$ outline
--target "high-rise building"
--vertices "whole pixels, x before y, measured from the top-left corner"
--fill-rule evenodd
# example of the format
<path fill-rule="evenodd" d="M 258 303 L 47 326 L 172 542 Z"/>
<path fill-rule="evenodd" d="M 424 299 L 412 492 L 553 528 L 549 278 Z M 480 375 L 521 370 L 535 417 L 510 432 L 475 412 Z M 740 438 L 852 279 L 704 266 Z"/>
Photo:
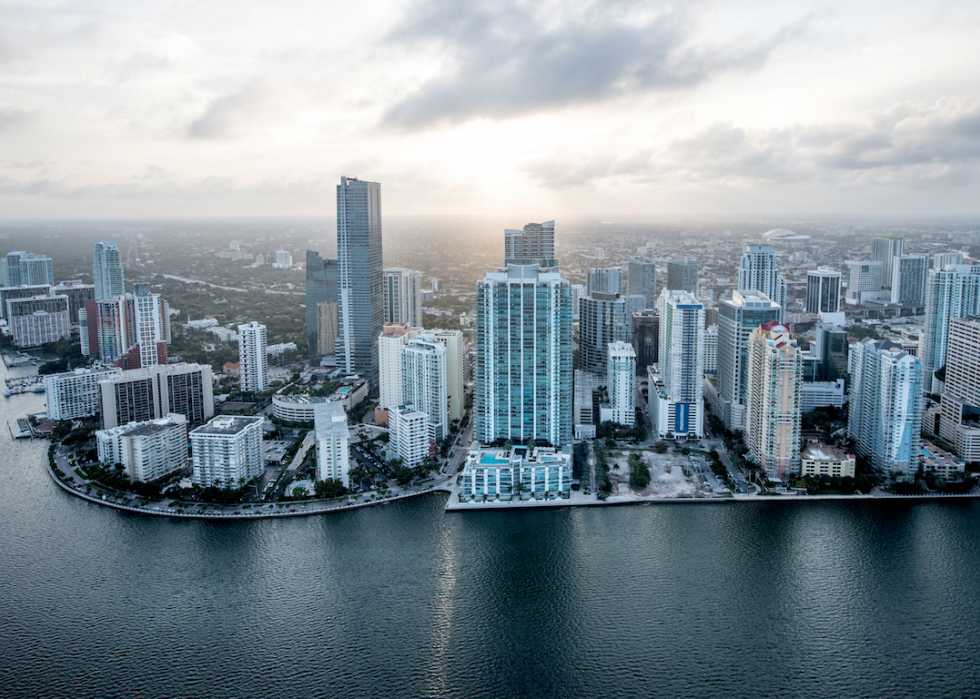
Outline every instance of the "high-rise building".
<path fill-rule="evenodd" d="M 99 461 L 106 464 L 120 464 L 131 481 L 151 482 L 180 471 L 187 466 L 187 444 L 188 438 L 186 417 L 179 414 L 170 414 L 157 420 L 130 423 L 106 430 L 96 431 L 97 450 Z"/>
<path fill-rule="evenodd" d="M 841 281 L 842 276 L 840 272 L 828 266 L 821 266 L 814 270 L 808 270 L 807 275 L 806 312 L 811 314 L 832 313 L 838 313 L 840 309 Z"/>
<path fill-rule="evenodd" d="M 929 254 L 905 254 L 893 258 L 892 282 L 891 287 L 891 302 L 906 305 L 924 305 L 929 267 Z"/>
<path fill-rule="evenodd" d="M 432 440 L 429 425 L 429 418 L 427 414 L 411 405 L 401 405 L 389 407 L 389 444 L 398 458 L 402 458 L 402 465 L 411 468 L 421 465 L 432 452 Z"/>
<path fill-rule="evenodd" d="M 786 326 L 773 320 L 759 326 L 749 335 L 747 359 L 747 385 L 745 441 L 759 466 L 765 470 L 769 480 L 785 481 L 789 475 L 799 473 L 800 456 L 802 355 Z"/>
<path fill-rule="evenodd" d="M 79 311 L 84 308 L 85 301 L 95 299 L 95 285 L 83 284 L 77 281 L 63 281 L 51 288 L 51 295 L 63 295 L 68 297 L 69 303 L 69 314 L 71 322 L 74 324 L 79 322 Z"/>
<path fill-rule="evenodd" d="M 903 256 L 904 251 L 904 238 L 893 236 L 879 235 L 872 241 L 871 254 L 872 260 L 882 261 L 882 284 L 884 288 L 892 289 L 893 284 L 893 262 L 894 258 Z"/>
<path fill-rule="evenodd" d="M 815 341 L 811 345 L 811 354 L 817 357 L 819 364 L 818 380 L 831 382 L 846 379 L 848 374 L 849 343 L 846 328 L 826 323 L 817 324 L 815 332 Z"/>
<path fill-rule="evenodd" d="M 71 336 L 71 323 L 68 297 L 63 295 L 45 295 L 24 298 L 8 299 L 6 312 L 8 324 L 14 346 L 19 347 L 35 347 Z"/>
<path fill-rule="evenodd" d="M 193 462 L 193 482 L 204 488 L 211 487 L 238 488 L 264 473 L 264 462 L 262 446 L 262 428 L 264 416 L 217 416 L 208 423 L 193 430 L 189 433 Z"/>
<path fill-rule="evenodd" d="M 404 403 L 402 388 L 402 350 L 409 340 L 415 339 L 419 331 L 412 328 L 408 322 L 398 322 L 396 323 L 385 323 L 379 342 L 379 408 L 386 410 Z"/>
<path fill-rule="evenodd" d="M 281 269 L 288 269 L 292 267 L 293 261 L 291 253 L 285 250 L 276 250 L 276 262 L 272 264 L 274 268 Z"/>
<path fill-rule="evenodd" d="M 677 437 L 688 436 L 702 437 L 704 433 L 703 369 L 704 341 L 704 306 L 689 292 L 663 289 L 661 293 L 659 310 L 660 320 L 660 335 L 659 364 L 650 367 L 650 408 L 658 435 L 662 437 L 672 434 Z"/>
<path fill-rule="evenodd" d="M 719 330 L 717 324 L 712 324 L 707 326 L 705 330 L 704 357 L 704 370 L 705 374 L 716 374 L 718 365 L 718 348 Z"/>
<path fill-rule="evenodd" d="M 870 261 L 846 261 L 845 265 L 847 290 L 846 295 L 846 302 L 853 305 L 861 305 L 870 300 L 883 300 L 890 297 L 890 293 L 882 292 L 883 272 L 883 262 L 878 260 Z"/>
<path fill-rule="evenodd" d="M 25 285 L 14 287 L 0 287 L 0 319 L 7 319 L 7 302 L 11 300 L 51 295 L 53 293 L 53 287 L 44 283 L 43 285 Z"/>
<path fill-rule="evenodd" d="M 617 294 L 622 294 L 623 290 L 622 285 L 622 270 L 613 266 L 612 268 L 589 268 L 587 274 L 587 291 L 589 295 L 599 292 Z"/>
<path fill-rule="evenodd" d="M 633 320 L 632 325 L 633 329 L 632 342 L 636 356 L 636 368 L 638 376 L 646 376 L 648 365 L 659 363 L 659 316 L 655 310 L 651 309 L 633 312 Z"/>
<path fill-rule="evenodd" d="M 547 221 L 541 224 L 535 223 L 528 223 L 523 230 L 506 229 L 504 234 L 505 254 L 505 265 L 514 264 L 538 264 L 543 268 L 556 267 L 554 240 L 555 221 Z"/>
<path fill-rule="evenodd" d="M 744 410 L 746 395 L 748 338 L 755 329 L 764 323 L 780 320 L 781 308 L 762 292 L 736 289 L 730 299 L 724 299 L 719 303 L 718 326 L 717 389 L 724 408 L 723 420 L 726 428 L 732 430 L 744 430 Z"/>
<path fill-rule="evenodd" d="M 944 253 L 935 253 L 932 257 L 932 269 L 940 270 L 944 270 L 946 266 L 951 264 L 956 265 L 964 265 L 965 257 L 963 252 L 946 252 Z"/>
<path fill-rule="evenodd" d="M 405 322 L 417 328 L 422 328 L 422 275 L 418 271 L 402 268 L 386 268 L 383 272 L 384 294 L 384 323 L 396 323 Z"/>
<path fill-rule="evenodd" d="M 49 419 L 57 421 L 97 416 L 101 414 L 102 403 L 99 382 L 122 372 L 120 368 L 113 367 L 105 369 L 89 369 L 79 368 L 63 373 L 45 375 L 45 395 L 47 403 L 47 412 Z"/>
<path fill-rule="evenodd" d="M 112 299 L 125 294 L 123 268 L 118 247 L 115 242 L 107 241 L 97 241 L 94 245 L 94 255 L 93 272 L 95 292 L 94 299 Z"/>
<path fill-rule="evenodd" d="M 580 309 L 581 299 L 585 298 L 587 294 L 586 286 L 581 284 L 571 284 L 572 294 L 573 321 L 577 321 L 580 320 Z"/>
<path fill-rule="evenodd" d="M 314 251 L 306 250 L 306 300 L 305 317 L 309 354 L 312 359 L 334 354 L 334 343 L 338 335 L 338 261 L 324 258 Z"/>
<path fill-rule="evenodd" d="M 627 294 L 632 295 L 642 295 L 645 299 L 644 309 L 655 309 L 657 300 L 656 291 L 656 267 L 654 262 L 645 257 L 629 256 L 627 272 Z"/>
<path fill-rule="evenodd" d="M 556 271 L 543 271 L 536 265 L 509 265 L 506 272 L 490 272 L 476 284 L 475 321 L 475 401 L 476 439 L 485 444 L 506 440 L 524 444 L 529 439 L 559 445 L 570 443 L 572 436 L 572 330 L 570 284 Z"/>
<path fill-rule="evenodd" d="M 851 386 L 848 431 L 856 441 L 857 452 L 870 460 L 874 468 L 906 477 L 912 476 L 918 471 L 922 406 L 922 368 L 918 359 L 908 354 L 900 345 L 886 340 L 877 341 L 868 338 L 851 346 L 852 381 Z"/>
<path fill-rule="evenodd" d="M 449 403 L 449 421 L 461 420 L 464 413 L 465 393 L 464 393 L 467 374 L 466 357 L 467 344 L 462 332 L 458 330 L 436 330 L 425 331 L 438 342 L 444 345 L 446 349 L 447 383 L 447 392 Z"/>
<path fill-rule="evenodd" d="M 103 427 L 107 429 L 131 422 L 137 422 L 163 418 L 170 413 L 177 413 L 185 416 L 190 424 L 201 424 L 214 414 L 212 371 L 210 365 L 180 363 L 154 366 L 126 371 L 106 377 L 99 381 Z"/>
<path fill-rule="evenodd" d="M 338 366 L 349 374 L 359 374 L 373 388 L 378 387 L 378 341 L 384 322 L 381 202 L 380 183 L 363 181 L 354 178 L 342 177 L 337 189 L 338 262 L 339 266 L 338 280 L 340 331 L 336 350 Z"/>
<path fill-rule="evenodd" d="M 961 318 L 980 313 L 980 265 L 949 265 L 943 270 L 929 270 L 927 282 L 924 330 L 919 353 L 925 378 L 924 390 L 931 392 L 938 389 L 938 382 L 933 381 L 934 373 L 945 366 L 949 327 L 950 321 L 955 318 Z"/>
<path fill-rule="evenodd" d="M 446 347 L 430 334 L 422 334 L 407 343 L 401 350 L 402 376 L 402 391 L 404 404 L 413 406 L 427 414 L 429 433 L 431 439 L 438 442 L 445 438 L 449 432 Z"/>
<path fill-rule="evenodd" d="M 597 291 L 580 300 L 580 369 L 605 376 L 609 344 L 613 342 L 632 342 L 632 321 L 634 313 L 643 309 L 645 302 L 644 296 L 621 296 L 617 294 Z"/>
<path fill-rule="evenodd" d="M 349 429 L 345 410 L 340 402 L 328 401 L 314 406 L 314 426 L 316 438 L 316 450 L 317 480 L 323 481 L 331 479 L 340 481 L 346 489 L 350 487 Z"/>
<path fill-rule="evenodd" d="M 268 371 L 267 338 L 267 330 L 265 325 L 253 321 L 237 327 L 238 335 L 240 371 L 240 382 L 242 391 L 257 393 L 266 390 L 269 384 Z"/>
<path fill-rule="evenodd" d="M 608 345 L 607 376 L 607 389 L 609 401 L 609 420 L 616 423 L 632 427 L 635 423 L 636 355 L 632 345 L 624 342 L 615 342 Z"/>
<path fill-rule="evenodd" d="M 775 256 L 770 245 L 751 245 L 745 245 L 745 250 L 741 258 L 738 272 L 739 278 L 738 290 L 752 290 L 760 292 L 780 307 L 780 322 L 784 321 L 787 296 L 786 279 L 779 273 Z"/>
<path fill-rule="evenodd" d="M 168 360 L 167 346 L 171 340 L 170 328 L 169 305 L 157 294 L 150 293 L 147 283 L 136 283 L 134 292 L 107 299 L 86 300 L 79 314 L 82 355 L 97 355 L 103 363 L 115 363 L 122 368 L 129 369 L 144 367 L 154 364 L 166 364 Z"/>
<path fill-rule="evenodd" d="M 670 290 L 683 290 L 695 295 L 697 294 L 698 273 L 698 262 L 696 257 L 683 257 L 669 260 L 667 264 L 667 279 L 666 288 Z"/>
<path fill-rule="evenodd" d="M 52 261 L 50 257 L 22 251 L 12 251 L 7 254 L 4 261 L 5 285 L 11 287 L 26 285 L 30 286 L 43 285 L 54 285 Z"/>
<path fill-rule="evenodd" d="M 940 407 L 940 436 L 953 447 L 957 454 L 968 462 L 980 462 L 980 316 L 973 317 L 950 320 L 945 382 Z"/>

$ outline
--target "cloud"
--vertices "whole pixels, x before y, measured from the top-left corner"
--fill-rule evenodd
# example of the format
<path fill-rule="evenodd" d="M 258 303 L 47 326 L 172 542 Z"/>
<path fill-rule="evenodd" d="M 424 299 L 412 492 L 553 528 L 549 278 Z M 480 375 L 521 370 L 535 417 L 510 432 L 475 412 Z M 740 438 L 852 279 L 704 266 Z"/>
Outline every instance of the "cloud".
<path fill-rule="evenodd" d="M 0 107 L 0 132 L 8 132 L 24 130 L 34 125 L 39 122 L 40 116 L 38 112 L 34 110 L 27 110 L 14 106 Z"/>
<path fill-rule="evenodd" d="M 225 138 L 233 135 L 238 126 L 265 108 L 270 101 L 271 91 L 262 80 L 253 79 L 213 99 L 205 108 L 201 114 L 187 125 L 186 136 L 193 139 L 208 139 Z"/>
<path fill-rule="evenodd" d="M 504 119 L 544 110 L 603 101 L 644 92 L 690 88 L 729 71 L 754 71 L 763 65 L 777 46 L 800 33 L 800 26 L 790 27 L 764 38 L 742 36 L 723 44 L 704 44 L 698 41 L 696 16 L 700 3 L 694 2 L 648 10 L 641 3 L 597 2 L 579 7 L 570 2 L 525 5 L 516 1 L 460 3 L 450 0 L 422 0 L 408 14 L 409 18 L 388 38 L 413 50 L 437 47 L 447 55 L 455 70 L 428 80 L 388 109 L 382 120 L 389 126 L 415 130 L 441 122 L 460 122 L 482 117 Z"/>

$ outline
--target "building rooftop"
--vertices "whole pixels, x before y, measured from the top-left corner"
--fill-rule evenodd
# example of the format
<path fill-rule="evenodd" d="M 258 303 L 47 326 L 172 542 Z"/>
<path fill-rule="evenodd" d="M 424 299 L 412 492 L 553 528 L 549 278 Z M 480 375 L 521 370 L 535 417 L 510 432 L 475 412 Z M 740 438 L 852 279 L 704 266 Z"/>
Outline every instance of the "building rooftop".
<path fill-rule="evenodd" d="M 347 416 L 342 404 L 338 402 L 331 401 L 317 404 L 314 408 L 314 423 L 317 439 L 342 438 L 349 438 L 349 430 L 347 422 Z"/>
<path fill-rule="evenodd" d="M 822 461 L 841 461 L 847 459 L 852 459 L 855 457 L 848 454 L 842 450 L 832 446 L 820 443 L 817 443 L 806 448 L 801 454 L 801 458 L 805 460 Z"/>
<path fill-rule="evenodd" d="M 191 434 L 204 435 L 232 435 L 242 432 L 252 424 L 261 423 L 265 418 L 257 416 L 220 416 L 214 418 L 208 423 L 192 431 Z"/>

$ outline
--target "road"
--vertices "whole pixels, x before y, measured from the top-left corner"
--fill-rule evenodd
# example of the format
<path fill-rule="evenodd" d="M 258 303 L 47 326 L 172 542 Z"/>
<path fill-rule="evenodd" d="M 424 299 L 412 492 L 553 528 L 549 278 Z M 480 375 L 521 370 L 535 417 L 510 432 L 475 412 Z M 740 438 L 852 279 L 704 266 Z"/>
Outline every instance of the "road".
<path fill-rule="evenodd" d="M 475 426 L 475 421 L 471 419 L 468 425 L 462 432 L 453 449 L 446 467 L 444 471 L 448 476 L 454 476 L 465 459 L 471 445 Z"/>

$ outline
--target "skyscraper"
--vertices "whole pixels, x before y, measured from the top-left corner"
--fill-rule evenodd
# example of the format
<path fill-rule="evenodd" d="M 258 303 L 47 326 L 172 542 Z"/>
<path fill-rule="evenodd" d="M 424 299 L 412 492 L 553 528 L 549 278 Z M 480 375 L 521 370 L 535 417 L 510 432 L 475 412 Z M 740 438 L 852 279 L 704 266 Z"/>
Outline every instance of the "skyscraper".
<path fill-rule="evenodd" d="M 645 302 L 644 296 L 630 296 L 622 297 L 617 294 L 597 291 L 580 300 L 580 369 L 605 376 L 609 342 L 632 342 L 631 326 L 633 313 L 643 309 Z"/>
<path fill-rule="evenodd" d="M 637 375 L 646 377 L 648 365 L 659 363 L 659 316 L 655 310 L 645 309 L 633 313 L 633 331 L 632 342 L 636 356 L 636 363 Z"/>
<path fill-rule="evenodd" d="M 148 284 L 141 282 L 134 285 L 134 293 L 128 293 L 106 299 L 87 299 L 79 313 L 82 355 L 98 355 L 102 362 L 115 363 L 123 369 L 145 368 L 157 364 L 168 364 L 167 346 L 171 339 L 170 331 L 169 304 L 158 294 L 150 293 Z"/>
<path fill-rule="evenodd" d="M 924 305 L 929 267 L 929 254 L 908 254 L 894 257 L 893 262 L 891 294 L 891 302 L 906 305 Z"/>
<path fill-rule="evenodd" d="M 656 267 L 654 262 L 645 257 L 629 256 L 627 274 L 627 294 L 632 295 L 642 295 L 645 299 L 644 309 L 655 309 L 657 300 L 656 291 Z"/>
<path fill-rule="evenodd" d="M 662 437 L 671 434 L 680 437 L 687 435 L 700 438 L 704 433 L 703 368 L 704 338 L 704 306 L 689 292 L 663 289 L 661 293 L 659 310 L 660 320 L 660 343 L 658 373 L 651 374 L 650 407 L 658 435 Z"/>
<path fill-rule="evenodd" d="M 466 355 L 466 341 L 461 330 L 444 330 L 434 329 L 425 332 L 430 335 L 438 342 L 446 346 L 447 382 L 447 390 L 449 405 L 449 420 L 461 420 L 463 416 L 465 399 L 464 388 L 467 370 Z"/>
<path fill-rule="evenodd" d="M 780 322 L 784 321 L 787 293 L 786 280 L 778 270 L 775 256 L 770 245 L 750 245 L 745 245 L 745 250 L 741 258 L 738 272 L 739 278 L 738 289 L 758 291 L 780 306 Z"/>
<path fill-rule="evenodd" d="M 124 278 L 119 249 L 115 242 L 105 241 L 97 241 L 94 245 L 94 253 L 93 272 L 95 291 L 95 299 L 110 299 L 120 296 L 125 292 L 124 283 Z"/>
<path fill-rule="evenodd" d="M 846 296 L 847 303 L 854 305 L 860 305 L 869 300 L 877 300 L 885 298 L 889 295 L 881 291 L 884 272 L 883 267 L 883 262 L 879 260 L 865 261 L 856 261 L 850 260 L 845 262 L 846 282 L 847 291 Z"/>
<path fill-rule="evenodd" d="M 403 403 L 426 413 L 430 439 L 438 442 L 445 438 L 449 431 L 446 348 L 430 334 L 423 334 L 408 342 L 402 349 L 401 354 Z"/>
<path fill-rule="evenodd" d="M 944 391 L 941 400 L 940 423 L 940 436 L 953 447 L 957 454 L 968 462 L 980 462 L 980 360 L 980 315 L 967 318 L 950 320 L 949 335 Z"/>
<path fill-rule="evenodd" d="M 422 328 L 422 275 L 418 271 L 402 268 L 386 268 L 383 272 L 384 294 L 384 323 L 391 323 L 407 322 L 413 327 Z"/>
<path fill-rule="evenodd" d="M 337 479 L 346 487 L 350 487 L 349 438 L 349 430 L 346 413 L 341 402 L 328 401 L 314 406 L 314 426 L 316 437 L 317 480 Z"/>
<path fill-rule="evenodd" d="M 858 453 L 869 459 L 874 468 L 906 477 L 913 476 L 918 470 L 922 408 L 922 368 L 918 359 L 906 353 L 900 345 L 886 340 L 877 342 L 869 338 L 851 346 L 852 378 L 848 430 L 855 440 Z"/>
<path fill-rule="evenodd" d="M 336 327 L 337 323 L 333 323 L 333 332 L 325 332 L 324 324 L 337 317 L 338 286 L 338 261 L 334 259 L 324 259 L 317 252 L 306 250 L 306 298 L 305 311 L 309 356 L 313 358 L 318 358 L 334 352 L 333 344 L 337 336 Z M 321 338 L 328 341 L 321 343 Z M 326 308 L 322 304 L 330 304 Z"/>
<path fill-rule="evenodd" d="M 475 306 L 476 322 L 475 412 L 477 440 L 486 444 L 509 439 L 519 444 L 531 439 L 559 446 L 569 443 L 572 437 L 572 325 L 570 284 L 556 271 L 541 271 L 537 265 L 508 265 L 506 272 L 490 272 L 477 283 Z"/>
<path fill-rule="evenodd" d="M 765 470 L 769 480 L 785 481 L 788 476 L 799 472 L 801 416 L 802 356 L 787 327 L 774 321 L 759 325 L 750 335 L 748 342 L 747 365 L 747 388 L 745 441 L 759 466 Z"/>
<path fill-rule="evenodd" d="M 924 390 L 931 393 L 938 384 L 932 382 L 934 373 L 945 366 L 949 327 L 950 320 L 980 313 L 980 265 L 949 265 L 943 270 L 930 270 L 928 274 L 924 330 L 919 353 L 924 373 Z"/>
<path fill-rule="evenodd" d="M 237 327 L 239 339 L 240 384 L 243 391 L 256 393 L 266 390 L 269 384 L 268 371 L 267 338 L 266 326 L 253 321 Z"/>
<path fill-rule="evenodd" d="M 50 257 L 22 251 L 12 251 L 6 255 L 4 262 L 5 280 L 6 286 L 11 287 L 26 285 L 54 285 L 52 261 Z"/>
<path fill-rule="evenodd" d="M 964 263 L 964 252 L 947 252 L 945 253 L 935 253 L 932 257 L 932 269 L 941 270 L 945 269 L 946 265 L 953 264 L 960 265 Z"/>
<path fill-rule="evenodd" d="M 840 309 L 841 279 L 842 275 L 839 271 L 827 266 L 821 266 L 814 270 L 807 270 L 806 312 L 811 314 L 830 313 L 838 313 Z"/>
<path fill-rule="evenodd" d="M 339 267 L 338 280 L 340 331 L 336 351 L 338 365 L 348 374 L 359 374 L 375 389 L 378 385 L 378 340 L 384 321 L 381 202 L 380 184 L 343 176 L 337 189 L 338 263 Z"/>
<path fill-rule="evenodd" d="M 719 303 L 718 325 L 717 389 L 724 408 L 724 423 L 726 428 L 732 430 L 744 430 L 744 409 L 746 394 L 748 338 L 755 329 L 764 323 L 780 320 L 781 308 L 760 291 L 736 290 L 730 299 L 724 299 Z"/>
<path fill-rule="evenodd" d="M 589 268 L 587 272 L 587 293 L 591 295 L 595 292 L 599 292 L 617 294 L 621 294 L 623 290 L 622 285 L 622 271 L 618 268 Z"/>
<path fill-rule="evenodd" d="M 504 237 L 505 253 L 505 264 L 538 264 L 543 267 L 552 267 L 555 256 L 554 241 L 555 221 L 547 221 L 541 224 L 535 223 L 528 223 L 523 230 L 506 229 Z"/>
<path fill-rule="evenodd" d="M 402 350 L 406 344 L 417 336 L 418 330 L 412 328 L 408 322 L 385 323 L 379 342 L 379 408 L 386 410 L 404 404 L 402 386 Z"/>
<path fill-rule="evenodd" d="M 666 288 L 670 290 L 682 290 L 697 295 L 698 271 L 698 265 L 697 258 L 693 257 L 684 257 L 669 260 L 667 264 L 667 277 Z"/>
<path fill-rule="evenodd" d="M 882 261 L 882 283 L 883 287 L 891 289 L 893 285 L 893 262 L 894 258 L 902 256 L 904 252 L 904 239 L 900 237 L 880 235 L 873 240 L 871 250 L 872 260 Z"/>
<path fill-rule="evenodd" d="M 180 363 L 154 366 L 130 370 L 110 375 L 99 381 L 103 426 L 107 429 L 130 422 L 160 419 L 171 413 L 183 414 L 191 424 L 199 424 L 210 418 L 214 413 L 212 374 L 211 365 L 204 365 Z"/>
<path fill-rule="evenodd" d="M 624 342 L 615 342 L 608 345 L 607 375 L 607 389 L 609 401 L 609 419 L 613 422 L 632 427 L 635 423 L 635 392 L 636 370 L 636 355 L 632 346 Z"/>

